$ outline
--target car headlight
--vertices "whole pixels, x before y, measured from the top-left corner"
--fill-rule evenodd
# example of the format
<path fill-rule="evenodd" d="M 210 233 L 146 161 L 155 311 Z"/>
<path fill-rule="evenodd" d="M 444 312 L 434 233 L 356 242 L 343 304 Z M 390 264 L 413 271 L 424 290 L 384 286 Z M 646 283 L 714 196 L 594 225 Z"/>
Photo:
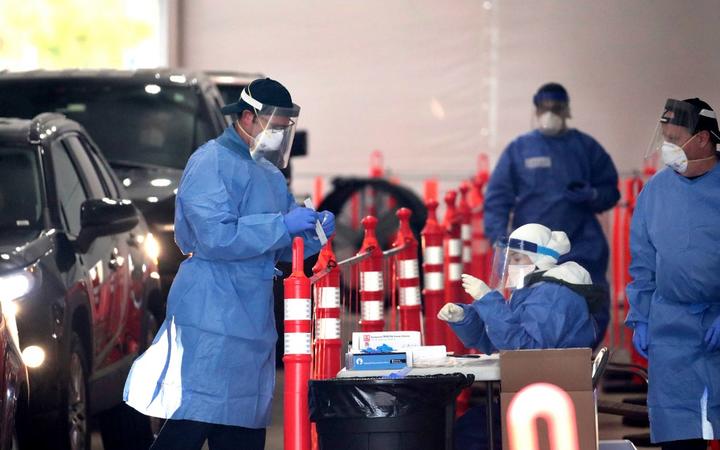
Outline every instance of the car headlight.
<path fill-rule="evenodd" d="M 0 301 L 6 303 L 20 298 L 28 294 L 32 289 L 34 285 L 34 278 L 32 274 L 25 270 L 15 272 L 0 276 Z"/>
<path fill-rule="evenodd" d="M 19 339 L 16 318 L 19 309 L 17 300 L 27 295 L 33 288 L 35 283 L 35 279 L 32 273 L 26 270 L 20 270 L 15 272 L 9 273 L 0 277 L 0 305 L 2 305 L 2 313 L 6 320 L 7 328 L 14 344 L 19 350 Z"/>
<path fill-rule="evenodd" d="M 24 364 L 30 368 L 38 368 L 44 363 L 46 355 L 44 350 L 38 346 L 33 345 L 25 348 L 22 352 L 22 357 Z"/>
<path fill-rule="evenodd" d="M 153 233 L 148 233 L 144 241 L 144 246 L 146 254 L 153 260 L 157 262 L 160 254 L 160 245 L 156 238 L 151 234 Z"/>

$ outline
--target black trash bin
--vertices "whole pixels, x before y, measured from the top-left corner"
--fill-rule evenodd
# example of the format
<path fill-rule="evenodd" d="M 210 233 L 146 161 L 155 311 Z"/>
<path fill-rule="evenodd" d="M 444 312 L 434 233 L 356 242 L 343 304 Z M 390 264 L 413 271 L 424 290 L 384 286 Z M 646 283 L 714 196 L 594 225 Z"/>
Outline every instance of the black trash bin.
<path fill-rule="evenodd" d="M 353 378 L 322 380 L 311 380 L 309 389 L 310 419 L 316 424 L 320 450 L 376 450 L 381 449 L 404 450 L 451 450 L 453 446 L 453 425 L 455 413 L 455 399 L 461 390 L 471 385 L 474 380 L 472 375 L 453 374 L 432 376 L 414 376 L 396 379 L 372 378 Z"/>

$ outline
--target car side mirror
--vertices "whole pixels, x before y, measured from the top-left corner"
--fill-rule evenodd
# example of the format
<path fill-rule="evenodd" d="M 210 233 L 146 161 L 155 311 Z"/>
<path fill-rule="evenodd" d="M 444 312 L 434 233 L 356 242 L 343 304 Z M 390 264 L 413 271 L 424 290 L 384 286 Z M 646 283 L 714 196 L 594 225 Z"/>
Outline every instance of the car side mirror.
<path fill-rule="evenodd" d="M 114 200 L 105 198 L 103 199 L 91 199 L 84 202 L 81 207 L 81 230 L 76 242 L 80 251 L 86 253 L 93 241 L 99 237 L 126 232 L 132 229 L 138 224 L 139 220 L 137 211 L 133 204 L 128 200 Z"/>

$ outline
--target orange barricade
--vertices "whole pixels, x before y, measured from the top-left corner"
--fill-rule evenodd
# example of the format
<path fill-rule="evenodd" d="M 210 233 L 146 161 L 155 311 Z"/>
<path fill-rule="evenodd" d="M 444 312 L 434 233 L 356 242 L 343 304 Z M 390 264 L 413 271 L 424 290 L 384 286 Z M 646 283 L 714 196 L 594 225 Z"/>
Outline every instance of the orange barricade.
<path fill-rule="evenodd" d="M 462 245 L 460 225 L 455 203 L 457 195 L 455 191 L 450 191 L 445 195 L 446 213 L 443 224 L 445 230 L 444 249 L 444 273 L 445 277 L 444 290 L 445 294 L 444 303 L 452 302 L 455 303 L 464 303 L 461 276 L 463 270 L 462 259 Z M 463 346 L 451 328 L 446 323 L 444 327 L 446 337 L 445 341 L 448 351 L 459 353 L 463 351 Z"/>
<path fill-rule="evenodd" d="M 632 345 L 631 330 L 624 326 L 624 321 L 629 308 L 626 295 L 626 286 L 630 282 L 629 267 L 631 261 L 629 236 L 631 219 L 636 202 L 637 196 L 642 188 L 642 180 L 637 177 L 630 177 L 621 182 L 620 189 L 623 195 L 620 203 L 613 212 L 612 247 L 612 300 L 613 304 L 612 331 L 606 338 L 606 342 L 613 348 L 625 348 L 629 354 L 633 355 L 633 361 L 644 366 L 646 362 L 635 351 Z"/>
<path fill-rule="evenodd" d="M 310 281 L 303 272 L 304 252 L 304 246 L 302 238 L 296 237 L 293 242 L 293 272 L 284 282 L 285 301 L 284 338 L 285 354 L 283 358 L 285 369 L 284 400 L 284 409 L 286 417 L 284 424 L 284 448 L 288 450 L 310 450 L 310 427 L 308 403 L 308 383 L 310 378 L 311 364 L 311 286 Z"/>
<path fill-rule="evenodd" d="M 313 200 L 314 205 L 320 205 L 324 198 L 324 178 L 320 176 L 316 176 L 314 181 L 314 185 Z"/>
<path fill-rule="evenodd" d="M 471 270 L 473 262 L 472 247 L 472 242 L 471 209 L 468 202 L 468 196 L 470 188 L 466 182 L 463 182 L 460 187 L 460 201 L 458 205 L 457 212 L 459 219 L 461 229 L 462 251 L 462 256 L 463 272 L 472 273 Z M 461 293 L 461 298 L 465 299 L 465 303 L 470 303 L 474 300 L 469 294 Z"/>
<path fill-rule="evenodd" d="M 484 189 L 489 179 L 489 161 L 487 155 L 481 153 L 478 158 L 478 167 L 477 174 L 473 177 L 471 185 L 471 190 L 469 194 L 469 203 L 471 210 L 472 250 L 472 264 L 470 268 L 465 268 L 465 271 L 489 283 L 492 260 L 492 251 L 491 244 L 487 239 L 484 233 Z"/>
<path fill-rule="evenodd" d="M 429 345 L 441 345 L 445 344 L 444 324 L 437 318 L 437 314 L 444 303 L 444 266 L 443 249 L 444 231 L 438 222 L 436 213 L 439 202 L 432 200 L 426 204 L 428 211 L 427 221 L 421 233 L 421 239 L 423 254 L 424 289 L 423 291 L 425 311 L 424 318 L 424 344 Z"/>
<path fill-rule="evenodd" d="M 371 253 L 370 257 L 360 262 L 360 301 L 361 317 L 359 322 L 361 330 L 367 332 L 384 330 L 384 291 L 383 268 L 383 253 L 377 240 L 376 233 L 377 219 L 372 216 L 367 216 L 362 221 L 365 231 L 365 236 L 358 254 Z"/>
<path fill-rule="evenodd" d="M 426 204 L 430 201 L 438 201 L 438 182 L 436 178 L 431 178 L 424 181 L 424 201 Z"/>
<path fill-rule="evenodd" d="M 370 177 L 375 178 L 379 178 L 384 176 L 384 157 L 382 152 L 378 150 L 374 150 L 371 154 L 370 161 Z"/>
<path fill-rule="evenodd" d="M 315 304 L 315 327 L 314 352 L 315 356 L 313 378 L 320 379 L 334 378 L 341 367 L 341 314 L 340 291 L 340 270 L 337 266 L 336 258 L 332 248 L 332 236 L 321 251 L 313 271 L 316 274 L 323 272 L 328 273 L 313 284 Z"/>
<path fill-rule="evenodd" d="M 397 213 L 400 225 L 393 248 L 405 247 L 397 256 L 396 267 L 397 287 L 399 295 L 400 330 L 415 331 L 421 331 L 421 305 L 420 276 L 418 262 L 418 243 L 413 234 L 409 222 L 412 212 L 406 208 L 401 208 Z"/>

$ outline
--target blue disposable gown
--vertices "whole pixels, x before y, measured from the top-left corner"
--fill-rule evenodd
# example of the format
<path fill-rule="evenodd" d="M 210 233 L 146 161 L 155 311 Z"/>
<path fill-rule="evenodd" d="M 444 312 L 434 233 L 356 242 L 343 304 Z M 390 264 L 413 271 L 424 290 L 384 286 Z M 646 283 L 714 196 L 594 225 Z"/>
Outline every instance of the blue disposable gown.
<path fill-rule="evenodd" d="M 296 205 L 279 170 L 265 160 L 253 161 L 247 146 L 230 126 L 220 137 L 205 144 L 192 155 L 182 177 L 176 200 L 175 225 L 176 242 L 184 254 L 192 255 L 181 264 L 169 294 L 166 318 L 150 348 L 136 360 L 126 383 L 124 397 L 126 402 L 141 412 L 151 416 L 263 429 L 270 424 L 270 409 L 275 377 L 275 345 L 277 337 L 274 321 L 272 283 L 276 261 L 291 259 L 291 239 L 282 216 Z M 306 234 L 306 255 L 318 252 L 320 244 L 314 235 Z"/>
<path fill-rule="evenodd" d="M 711 425 L 716 439 L 720 433 L 720 351 L 708 352 L 704 340 L 708 327 L 720 314 L 720 188 L 720 163 L 711 172 L 691 180 L 666 168 L 651 179 L 640 194 L 632 220 L 630 241 L 632 260 L 629 270 L 633 280 L 627 287 L 630 309 L 626 322 L 632 328 L 639 322 L 647 322 L 649 329 L 649 387 L 648 400 L 652 442 L 659 442 L 709 437 L 705 432 Z"/>
<path fill-rule="evenodd" d="M 449 324 L 466 347 L 475 348 L 487 354 L 502 350 L 591 347 L 596 338 L 597 330 L 590 316 L 585 299 L 565 286 L 551 282 L 542 282 L 516 290 L 508 302 L 498 291 L 492 291 L 469 305 L 459 305 L 465 310 L 465 316 L 462 321 Z"/>
<path fill-rule="evenodd" d="M 596 325 L 590 316 L 585 298 L 563 285 L 553 282 L 543 281 L 515 291 L 508 303 L 498 291 L 492 291 L 469 305 L 458 305 L 464 308 L 465 316 L 461 322 L 448 323 L 466 347 L 475 348 L 487 354 L 502 350 L 590 347 L 595 342 L 597 334 Z M 485 407 L 474 407 L 457 421 L 455 429 L 455 447 L 473 450 L 486 450 L 487 431 Z M 494 425 L 496 444 L 499 449 L 500 424 L 498 419 Z M 494 417 L 501 416 L 497 410 Z"/>
<path fill-rule="evenodd" d="M 529 223 L 539 223 L 551 229 L 566 232 L 572 244 L 571 251 L 560 258 L 559 263 L 575 261 L 588 270 L 594 284 L 607 285 L 606 274 L 609 256 L 608 243 L 595 215 L 613 207 L 620 198 L 617 172 L 609 154 L 590 136 L 575 129 L 571 129 L 557 136 L 545 135 L 536 130 L 520 136 L 511 143 L 502 154 L 489 180 L 484 206 L 485 234 L 493 243 L 516 228 Z M 594 200 L 584 204 L 572 203 L 563 196 L 567 186 L 573 182 L 587 182 L 598 192 Z M 597 343 L 601 340 L 609 322 L 609 296 L 605 302 L 607 306 L 594 314 L 601 331 Z M 512 213 L 512 223 L 508 224 Z"/>

